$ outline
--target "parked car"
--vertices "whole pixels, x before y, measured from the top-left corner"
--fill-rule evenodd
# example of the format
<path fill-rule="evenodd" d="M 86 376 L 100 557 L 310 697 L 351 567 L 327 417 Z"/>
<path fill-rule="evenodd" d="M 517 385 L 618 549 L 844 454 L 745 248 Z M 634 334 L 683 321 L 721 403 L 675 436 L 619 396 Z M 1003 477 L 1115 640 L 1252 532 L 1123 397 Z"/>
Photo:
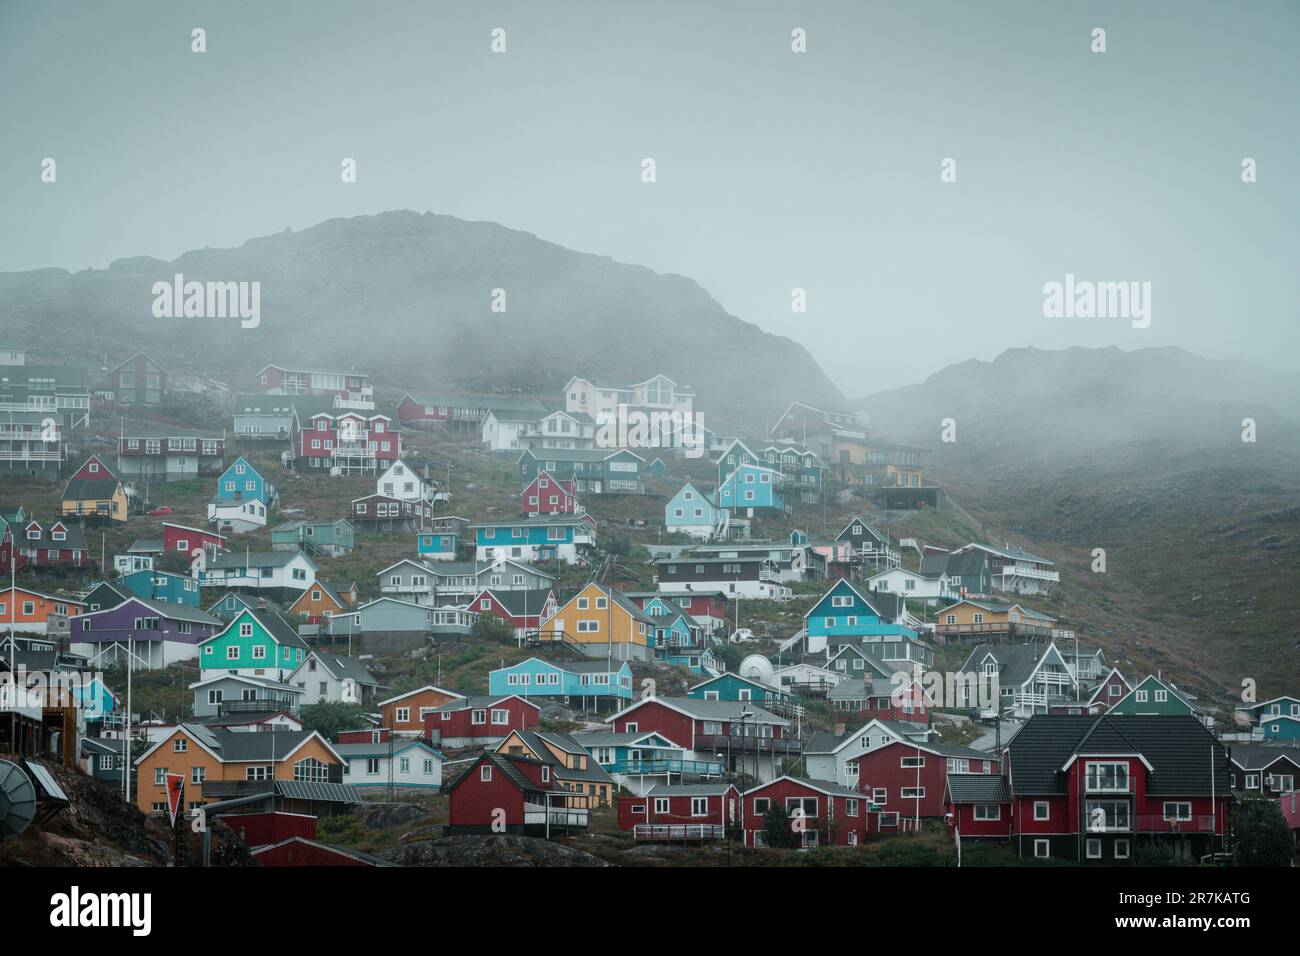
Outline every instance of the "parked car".
<path fill-rule="evenodd" d="M 146 513 L 150 516 L 167 516 L 173 514 L 173 509 L 168 506 L 158 506 L 151 509 Z"/>

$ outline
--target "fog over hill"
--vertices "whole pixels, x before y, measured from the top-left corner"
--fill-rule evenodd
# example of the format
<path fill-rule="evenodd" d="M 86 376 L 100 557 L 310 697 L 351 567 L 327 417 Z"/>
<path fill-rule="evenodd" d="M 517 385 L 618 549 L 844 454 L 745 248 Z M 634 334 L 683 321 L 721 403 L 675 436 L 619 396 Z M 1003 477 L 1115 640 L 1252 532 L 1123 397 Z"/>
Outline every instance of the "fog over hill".
<path fill-rule="evenodd" d="M 1246 677 L 1257 681 L 1264 692 L 1280 692 L 1300 679 L 1300 611 L 1294 601 L 1300 561 L 1300 379 L 1239 362 L 1203 358 L 1174 347 L 1138 350 L 1072 348 L 1059 351 L 1012 349 L 991 362 L 971 361 L 948 367 L 917 385 L 869 396 L 856 402 L 888 436 L 925 447 L 927 473 L 989 526 L 1059 563 L 1063 574 L 1057 613 L 1088 645 L 1101 645 L 1123 671 L 1167 670 L 1195 692 L 1229 702 Z M 941 420 L 955 419 L 956 442 L 941 442 Z M 1255 420 L 1256 442 L 1243 442 L 1242 420 Z M 1094 549 L 1105 550 L 1105 571 L 1094 571 Z"/>
<path fill-rule="evenodd" d="M 844 398 L 802 346 L 731 316 L 693 280 L 572 250 L 496 224 L 402 211 L 327 221 L 306 230 L 253 238 L 237 248 L 191 250 L 169 263 L 149 258 L 118 259 L 107 269 L 72 273 L 57 269 L 0 274 L 0 292 L 7 334 L 49 349 L 85 350 L 138 341 L 164 364 L 186 364 L 233 376 L 246 375 L 266 361 L 293 361 L 370 370 L 378 378 L 443 389 L 502 389 L 555 395 L 575 373 L 612 385 L 640 381 L 660 372 L 698 391 L 701 409 L 729 421 L 758 421 L 776 414 L 793 398 L 839 405 Z M 260 281 L 262 323 L 255 329 L 241 329 L 236 319 L 159 319 L 152 314 L 154 281 L 171 281 L 175 272 L 197 281 Z M 494 290 L 504 290 L 505 313 L 492 311 Z"/>

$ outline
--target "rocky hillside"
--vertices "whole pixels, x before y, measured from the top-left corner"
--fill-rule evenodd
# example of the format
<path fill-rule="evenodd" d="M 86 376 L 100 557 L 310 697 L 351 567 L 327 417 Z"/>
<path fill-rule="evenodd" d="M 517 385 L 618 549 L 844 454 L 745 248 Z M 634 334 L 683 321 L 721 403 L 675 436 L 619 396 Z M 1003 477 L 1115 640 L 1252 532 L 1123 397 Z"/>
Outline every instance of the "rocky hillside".
<path fill-rule="evenodd" d="M 1242 679 L 1255 679 L 1264 695 L 1291 691 L 1300 681 L 1300 609 L 1294 600 L 1300 573 L 1300 424 L 1300 379 L 1238 363 L 1204 359 L 1174 348 L 1125 352 L 1113 349 L 1011 350 L 991 362 L 967 362 L 936 374 L 922 384 L 865 398 L 858 402 L 890 436 L 926 447 L 931 476 L 953 492 L 989 529 L 1056 560 L 1064 569 L 1059 611 L 1079 622 L 1082 639 L 1099 643 L 1132 669 L 1165 669 L 1196 690 L 1226 703 L 1239 693 Z M 940 441 L 941 420 L 956 419 L 956 442 Z M 1256 442 L 1241 441 L 1243 418 L 1256 420 Z M 1106 549 L 1106 572 L 1092 571 L 1094 548 Z"/>
<path fill-rule="evenodd" d="M 776 415 L 792 398 L 839 403 L 843 397 L 802 346 L 731 316 L 694 281 L 566 248 L 493 223 L 471 222 L 429 213 L 393 212 L 373 216 L 331 220 L 306 230 L 252 239 L 238 248 L 191 250 L 170 263 L 144 257 L 118 260 L 105 270 L 0 273 L 0 322 L 9 338 L 39 344 L 40 350 L 98 364 L 100 356 L 86 349 L 144 347 L 168 368 L 217 375 L 244 383 L 266 361 L 290 361 L 336 367 L 341 363 L 373 373 L 379 380 L 426 388 L 516 391 L 554 396 L 575 373 L 613 384 L 637 382 L 659 372 L 696 389 L 708 414 L 731 420 Z M 261 325 L 242 330 L 237 319 L 158 319 L 152 315 L 154 281 L 170 281 L 179 272 L 188 280 L 261 282 Z M 504 290 L 505 312 L 491 310 L 496 289 Z M 763 393 L 753 393 L 754 381 L 765 382 Z"/>

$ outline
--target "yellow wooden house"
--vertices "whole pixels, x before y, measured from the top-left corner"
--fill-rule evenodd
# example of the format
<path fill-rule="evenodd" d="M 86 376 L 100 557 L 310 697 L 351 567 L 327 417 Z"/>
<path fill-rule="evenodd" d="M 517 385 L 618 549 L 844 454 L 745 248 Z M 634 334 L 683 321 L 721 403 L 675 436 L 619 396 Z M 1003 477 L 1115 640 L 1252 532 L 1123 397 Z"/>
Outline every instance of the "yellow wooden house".
<path fill-rule="evenodd" d="M 541 626 L 540 636 L 542 640 L 563 642 L 591 657 L 611 657 L 617 660 L 645 660 L 652 657 L 655 619 L 645 613 L 618 590 L 592 582 L 582 589 Z"/>

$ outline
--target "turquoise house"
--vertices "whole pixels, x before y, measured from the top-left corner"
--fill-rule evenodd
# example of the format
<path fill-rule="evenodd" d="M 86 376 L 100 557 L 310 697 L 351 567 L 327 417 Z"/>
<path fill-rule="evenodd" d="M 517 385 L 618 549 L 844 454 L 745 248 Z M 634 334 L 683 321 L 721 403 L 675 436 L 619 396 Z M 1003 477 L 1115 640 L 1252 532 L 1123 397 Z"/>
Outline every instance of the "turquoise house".
<path fill-rule="evenodd" d="M 200 593 L 198 581 L 190 576 L 155 570 L 140 570 L 122 576 L 120 583 L 136 596 L 165 603 L 180 604 L 196 608 L 200 607 Z"/>
<path fill-rule="evenodd" d="M 225 501 L 234 501 L 255 498 L 268 505 L 273 504 L 276 498 L 275 485 L 267 481 L 242 455 L 224 471 L 218 481 L 216 498 Z"/>
<path fill-rule="evenodd" d="M 703 635 L 703 630 L 699 623 L 676 604 L 667 602 L 659 595 L 644 603 L 642 611 L 655 620 L 649 642 L 656 661 L 686 668 L 697 674 L 716 674 L 716 660 Z"/>
<path fill-rule="evenodd" d="M 534 562 L 557 560 L 572 564 L 578 562 L 579 556 L 595 543 L 594 521 L 588 515 L 540 515 L 504 522 L 475 524 L 469 527 L 475 534 L 476 561 L 492 561 L 505 558 Z"/>
<path fill-rule="evenodd" d="M 103 682 L 99 677 L 94 677 L 84 684 L 78 683 L 68 690 L 75 701 L 85 720 L 98 720 L 118 711 L 119 699 Z"/>
<path fill-rule="evenodd" d="M 519 663 L 494 670 L 489 673 L 489 696 L 517 695 L 526 699 L 541 697 L 572 698 L 589 698 L 630 701 L 633 695 L 631 667 L 627 661 L 614 661 L 612 670 L 609 662 L 602 660 L 552 662 L 533 657 Z"/>
<path fill-rule="evenodd" d="M 1244 709 L 1253 714 L 1258 722 L 1258 729 L 1266 739 L 1300 739 L 1300 699 L 1283 696 Z"/>
<path fill-rule="evenodd" d="M 627 777 L 685 775 L 704 777 L 721 776 L 725 766 L 720 762 L 689 759 L 689 751 L 653 730 L 627 733 L 615 732 L 582 732 L 573 734 L 573 739 L 589 752 L 598 765 L 611 775 L 620 775 L 620 781 L 635 793 L 642 792 L 637 780 L 621 779 Z"/>
<path fill-rule="evenodd" d="M 780 489 L 784 479 L 780 472 L 768 467 L 751 464 L 741 464 L 722 481 L 717 492 L 717 503 L 719 507 L 731 510 L 738 509 L 761 509 L 784 510 L 784 502 Z"/>
<path fill-rule="evenodd" d="M 918 640 L 916 631 L 885 619 L 867 593 L 847 579 L 838 579 L 804 616 L 809 642 L 822 645 L 822 639 L 833 637 L 862 637 L 900 635 L 914 641 Z"/>
<path fill-rule="evenodd" d="M 789 692 L 734 673 L 722 673 L 693 686 L 688 691 L 687 696 L 692 699 L 723 701 L 744 701 L 751 702 L 764 709 L 778 714 L 795 702 Z"/>
<path fill-rule="evenodd" d="M 295 520 L 284 523 L 271 530 L 272 549 L 276 551 L 303 551 L 309 554 L 329 556 L 339 556 L 349 554 L 355 546 L 355 527 L 345 519 L 328 520 Z"/>
<path fill-rule="evenodd" d="M 420 557 L 429 560 L 436 560 L 455 561 L 460 544 L 460 532 L 445 532 L 443 533 L 421 533 L 417 535 L 417 552 Z"/>

